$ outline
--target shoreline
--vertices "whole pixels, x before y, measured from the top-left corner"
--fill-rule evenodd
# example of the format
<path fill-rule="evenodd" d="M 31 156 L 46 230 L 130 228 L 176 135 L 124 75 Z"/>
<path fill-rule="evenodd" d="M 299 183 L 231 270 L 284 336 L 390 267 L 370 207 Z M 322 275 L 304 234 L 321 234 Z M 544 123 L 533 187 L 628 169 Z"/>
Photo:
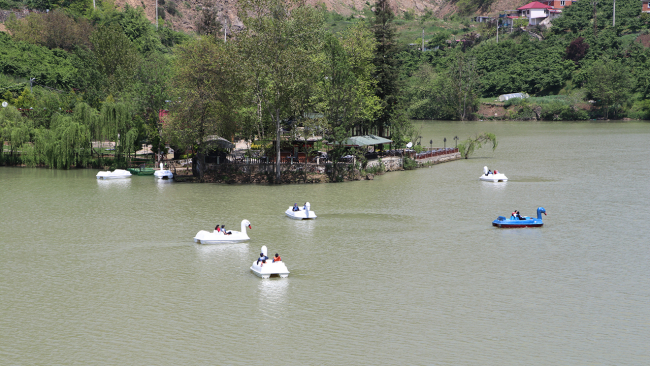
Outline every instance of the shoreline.
<path fill-rule="evenodd" d="M 310 171 L 304 172 L 304 164 L 283 165 L 282 180 L 279 184 L 300 184 L 333 183 L 367 180 L 374 180 L 375 175 L 381 175 L 391 172 L 428 168 L 440 164 L 462 159 L 460 152 L 455 151 L 451 153 L 414 159 L 408 158 L 417 164 L 412 168 L 404 168 L 404 159 L 400 157 L 389 157 L 382 159 L 373 159 L 368 161 L 365 169 L 355 169 L 344 172 L 339 176 L 339 180 L 333 180 L 326 170 L 326 164 L 312 165 L 307 165 Z M 174 172 L 174 181 L 181 183 L 246 184 L 263 184 L 274 185 L 274 172 L 273 165 L 262 165 L 262 169 L 254 164 L 224 164 L 211 166 L 205 173 L 202 181 L 191 174 L 191 167 L 168 168 Z M 186 174 L 178 174 L 179 170 Z"/>

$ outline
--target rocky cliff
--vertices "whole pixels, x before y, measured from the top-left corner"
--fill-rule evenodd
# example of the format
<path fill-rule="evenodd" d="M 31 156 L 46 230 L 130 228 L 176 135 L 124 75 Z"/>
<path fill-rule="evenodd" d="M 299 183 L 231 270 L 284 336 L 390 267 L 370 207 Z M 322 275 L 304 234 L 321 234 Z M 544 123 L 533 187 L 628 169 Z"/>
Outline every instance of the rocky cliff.
<path fill-rule="evenodd" d="M 232 27 L 242 26 L 237 16 L 237 0 L 159 0 L 159 7 L 166 9 L 165 14 L 165 22 L 171 22 L 175 30 L 195 31 L 197 22 L 201 15 L 203 8 L 215 7 L 219 21 Z M 400 15 L 411 10 L 417 15 L 423 14 L 428 11 L 432 12 L 434 16 L 440 18 L 457 11 L 453 1 L 447 0 L 392 0 L 391 2 L 396 14 Z M 329 10 L 345 16 L 360 12 L 369 4 L 373 4 L 375 0 L 305 0 L 311 5 L 324 4 Z M 116 5 L 122 7 L 128 3 L 131 7 L 143 7 L 146 15 L 153 23 L 155 20 L 156 0 L 116 0 Z M 514 9 L 530 1 L 522 0 L 496 0 L 490 8 L 478 12 L 479 15 L 494 14 L 501 10 Z"/>

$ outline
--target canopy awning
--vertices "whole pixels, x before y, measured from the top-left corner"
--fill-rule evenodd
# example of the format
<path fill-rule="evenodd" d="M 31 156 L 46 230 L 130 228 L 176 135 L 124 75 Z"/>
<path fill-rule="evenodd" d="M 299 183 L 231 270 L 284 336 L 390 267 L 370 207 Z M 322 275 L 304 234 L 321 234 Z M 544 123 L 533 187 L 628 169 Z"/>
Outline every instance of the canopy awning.
<path fill-rule="evenodd" d="M 235 148 L 235 145 L 229 141 L 224 138 L 220 137 L 216 135 L 209 135 L 204 138 L 204 142 L 206 145 L 213 146 L 217 146 L 226 149 L 231 149 Z"/>
<path fill-rule="evenodd" d="M 356 147 L 374 145 L 385 144 L 392 143 L 392 140 L 381 137 L 374 135 L 365 135 L 361 136 L 354 136 L 344 140 L 340 143 L 336 142 L 334 143 L 330 143 L 330 145 L 339 145 L 339 144 L 350 147 Z"/>

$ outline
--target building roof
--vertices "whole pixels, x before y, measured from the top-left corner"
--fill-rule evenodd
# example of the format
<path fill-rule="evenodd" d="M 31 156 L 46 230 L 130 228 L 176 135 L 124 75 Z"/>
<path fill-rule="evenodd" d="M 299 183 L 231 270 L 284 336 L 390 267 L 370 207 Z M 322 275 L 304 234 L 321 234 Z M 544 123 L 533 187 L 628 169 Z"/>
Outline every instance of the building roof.
<path fill-rule="evenodd" d="M 227 149 L 231 149 L 235 147 L 236 146 L 229 141 L 224 138 L 220 137 L 216 135 L 208 135 L 203 139 L 206 146 L 207 145 L 212 146 L 216 146 Z"/>
<path fill-rule="evenodd" d="M 354 136 L 347 139 L 342 142 L 344 146 L 356 147 L 363 146 L 385 144 L 394 142 L 392 140 L 377 136 L 373 135 L 364 135 L 362 136 Z M 337 144 L 339 143 L 334 143 Z"/>
<path fill-rule="evenodd" d="M 537 1 L 535 1 L 518 8 L 517 10 L 537 9 L 550 9 L 553 7 L 544 4 Z"/>

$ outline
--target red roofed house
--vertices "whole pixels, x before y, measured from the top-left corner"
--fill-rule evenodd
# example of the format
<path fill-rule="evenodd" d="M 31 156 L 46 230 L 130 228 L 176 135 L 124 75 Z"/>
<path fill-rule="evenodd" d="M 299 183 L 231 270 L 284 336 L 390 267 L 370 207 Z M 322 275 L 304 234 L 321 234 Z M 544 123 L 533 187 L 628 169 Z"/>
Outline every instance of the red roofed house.
<path fill-rule="evenodd" d="M 543 1 L 539 1 L 544 4 L 560 10 L 571 5 L 573 3 L 578 1 L 576 0 L 541 0 Z"/>
<path fill-rule="evenodd" d="M 539 24 L 551 14 L 552 7 L 541 3 L 537 1 L 525 5 L 517 9 L 522 17 L 526 17 L 529 21 L 529 25 L 534 26 Z"/>
<path fill-rule="evenodd" d="M 650 13 L 650 4 L 649 0 L 642 0 L 642 12 L 649 13 Z"/>

